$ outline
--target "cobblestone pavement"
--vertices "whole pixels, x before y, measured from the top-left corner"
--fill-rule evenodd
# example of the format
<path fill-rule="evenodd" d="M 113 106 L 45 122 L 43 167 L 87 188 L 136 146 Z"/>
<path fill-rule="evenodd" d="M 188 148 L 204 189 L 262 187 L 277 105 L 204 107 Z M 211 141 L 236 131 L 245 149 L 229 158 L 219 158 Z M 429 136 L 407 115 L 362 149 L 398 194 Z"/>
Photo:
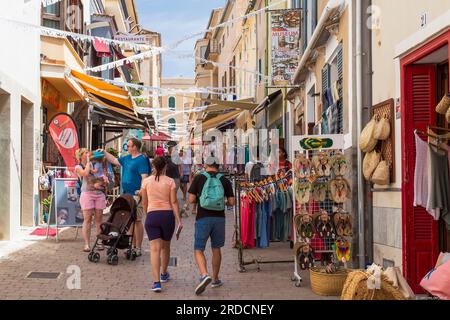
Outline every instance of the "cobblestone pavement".
<path fill-rule="evenodd" d="M 307 272 L 302 272 L 303 282 L 301 288 L 295 287 L 291 279 L 293 272 L 293 263 L 275 264 L 261 264 L 259 273 L 255 265 L 246 266 L 247 271 L 243 273 L 238 272 L 238 251 L 231 246 L 234 224 L 234 215 L 231 211 L 227 215 L 227 236 L 226 245 L 223 249 L 223 258 L 221 275 L 224 285 L 219 288 L 209 288 L 200 296 L 194 295 L 194 288 L 198 280 L 198 272 L 193 256 L 193 230 L 195 215 L 183 219 L 184 228 L 179 240 L 173 240 L 171 256 L 177 258 L 177 266 L 168 267 L 173 280 L 163 285 L 163 292 L 157 293 L 150 292 L 151 280 L 149 245 L 148 240 L 144 238 L 144 254 L 135 261 L 129 261 L 120 253 L 118 266 L 107 265 L 105 251 L 101 252 L 101 261 L 95 264 L 88 261 L 87 254 L 82 252 L 83 243 L 80 233 L 75 241 L 75 229 L 68 229 L 61 232 L 59 243 L 54 239 L 34 241 L 14 252 L 0 258 L 0 299 L 200 299 L 257 299 L 334 299 L 338 297 L 325 297 L 317 296 L 311 291 Z M 245 251 L 244 256 L 246 262 L 255 258 L 267 260 L 279 259 L 284 260 L 291 259 L 291 251 L 288 243 L 275 243 L 271 248 Z M 72 274 L 70 266 L 79 266 L 81 273 L 81 289 L 69 289 L 67 284 Z M 32 279 L 26 278 L 30 271 L 49 272 L 57 272 L 61 273 L 58 279 Z M 206 252 L 210 267 L 209 243 Z"/>

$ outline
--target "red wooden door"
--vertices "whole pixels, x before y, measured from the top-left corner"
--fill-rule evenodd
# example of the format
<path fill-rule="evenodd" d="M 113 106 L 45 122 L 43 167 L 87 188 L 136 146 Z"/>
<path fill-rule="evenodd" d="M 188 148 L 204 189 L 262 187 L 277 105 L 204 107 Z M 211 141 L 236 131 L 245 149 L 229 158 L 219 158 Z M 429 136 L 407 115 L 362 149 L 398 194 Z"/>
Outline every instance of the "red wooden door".
<path fill-rule="evenodd" d="M 403 260 L 406 277 L 414 292 L 419 293 L 423 292 L 419 284 L 421 280 L 434 265 L 438 256 L 438 224 L 424 208 L 413 206 L 414 188 L 415 149 L 414 128 L 426 132 L 428 124 L 434 125 L 436 121 L 436 70 L 434 65 L 415 65 L 407 67 L 405 81 L 405 137 L 403 166 L 405 166 L 403 181 L 403 202 L 404 232 L 403 251 L 404 255 Z"/>

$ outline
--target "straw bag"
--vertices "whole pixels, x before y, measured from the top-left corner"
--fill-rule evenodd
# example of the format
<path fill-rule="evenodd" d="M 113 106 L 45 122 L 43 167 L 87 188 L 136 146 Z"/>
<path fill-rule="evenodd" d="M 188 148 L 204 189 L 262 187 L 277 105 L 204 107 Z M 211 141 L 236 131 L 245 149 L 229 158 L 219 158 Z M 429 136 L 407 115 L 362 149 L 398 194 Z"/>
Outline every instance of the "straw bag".
<path fill-rule="evenodd" d="M 446 113 L 445 116 L 447 122 L 450 123 L 450 108 L 449 107 Z"/>
<path fill-rule="evenodd" d="M 374 183 L 380 185 L 388 185 L 390 182 L 390 174 L 389 167 L 386 161 L 382 160 L 378 165 L 373 174 L 371 180 Z"/>
<path fill-rule="evenodd" d="M 386 140 L 390 135 L 390 123 L 388 118 L 386 114 L 384 114 L 382 118 L 378 114 L 378 121 L 376 122 L 373 134 L 373 138 L 380 140 Z"/>
<path fill-rule="evenodd" d="M 365 179 L 369 181 L 372 175 L 376 169 L 380 161 L 381 157 L 380 153 L 379 153 L 375 150 L 373 150 L 373 151 L 366 154 L 363 161 L 363 174 L 365 178 Z"/>
<path fill-rule="evenodd" d="M 448 110 L 450 106 L 450 94 L 446 94 L 448 95 L 444 95 L 444 96 L 436 107 L 436 112 L 440 114 L 446 115 L 448 114 Z M 448 120 L 448 117 L 447 118 Z"/>
<path fill-rule="evenodd" d="M 405 300 L 405 297 L 398 288 L 394 287 L 392 283 L 388 279 L 385 275 L 381 275 L 381 288 L 373 290 L 368 289 L 367 283 L 370 275 L 364 271 L 358 271 L 360 270 L 352 272 L 348 275 L 343 288 L 341 296 L 341 300 Z"/>
<path fill-rule="evenodd" d="M 365 127 L 362 131 L 360 135 L 359 148 L 364 152 L 368 152 L 372 151 L 375 147 L 377 143 L 377 141 L 373 136 L 374 131 L 376 123 L 375 117 L 374 116 L 371 120 Z"/>

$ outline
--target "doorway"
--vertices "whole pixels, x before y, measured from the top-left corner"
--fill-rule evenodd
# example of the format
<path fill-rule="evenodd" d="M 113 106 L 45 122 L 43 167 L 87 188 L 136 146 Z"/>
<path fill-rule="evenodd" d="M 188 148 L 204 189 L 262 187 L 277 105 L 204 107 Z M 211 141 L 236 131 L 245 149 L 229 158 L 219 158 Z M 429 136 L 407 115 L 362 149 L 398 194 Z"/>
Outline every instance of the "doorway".
<path fill-rule="evenodd" d="M 403 262 L 403 273 L 411 287 L 415 293 L 424 293 L 419 281 L 434 267 L 440 250 L 448 248 L 448 241 L 447 232 L 443 233 L 442 226 L 422 206 L 413 207 L 414 193 L 415 145 L 414 130 L 427 131 L 429 125 L 443 127 L 448 126 L 444 118 L 438 115 L 435 110 L 437 104 L 442 97 L 442 91 L 449 90 L 448 71 L 450 31 L 430 41 L 401 59 L 400 64 L 401 68 L 402 108 L 402 180 Z M 421 138 L 426 141 L 426 135 Z"/>

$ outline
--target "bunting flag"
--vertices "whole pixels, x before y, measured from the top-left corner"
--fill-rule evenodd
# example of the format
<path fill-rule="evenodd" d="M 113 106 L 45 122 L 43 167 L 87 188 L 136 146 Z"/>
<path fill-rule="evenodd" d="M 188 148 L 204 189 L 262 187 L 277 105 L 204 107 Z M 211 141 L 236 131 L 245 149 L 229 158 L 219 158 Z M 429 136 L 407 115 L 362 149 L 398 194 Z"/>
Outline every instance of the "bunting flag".
<path fill-rule="evenodd" d="M 65 113 L 57 113 L 50 121 L 49 126 L 49 130 L 52 137 L 60 153 L 64 160 L 65 164 L 70 170 L 74 170 L 73 169 L 77 163 L 75 155 L 76 150 L 79 148 L 79 145 L 76 127 L 74 122 L 72 118 L 69 114 Z"/>

